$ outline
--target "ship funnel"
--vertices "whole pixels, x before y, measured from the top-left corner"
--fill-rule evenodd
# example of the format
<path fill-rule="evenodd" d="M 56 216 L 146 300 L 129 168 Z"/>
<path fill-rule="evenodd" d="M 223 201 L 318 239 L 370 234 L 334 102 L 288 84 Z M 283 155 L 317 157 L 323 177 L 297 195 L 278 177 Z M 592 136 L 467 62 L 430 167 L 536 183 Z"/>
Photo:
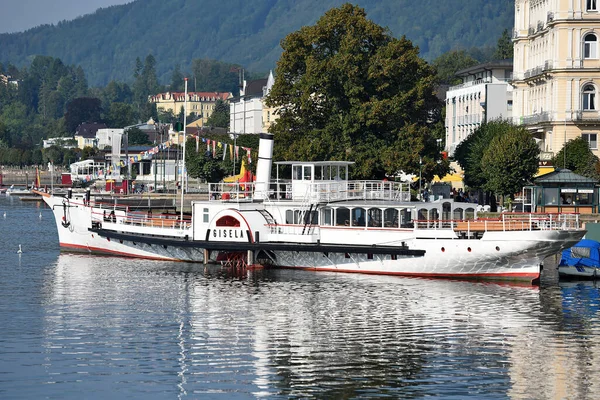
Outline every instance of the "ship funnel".
<path fill-rule="evenodd" d="M 269 185 L 271 176 L 272 160 L 274 140 L 274 135 L 269 133 L 260 133 L 260 136 L 258 160 L 256 174 L 255 190 L 254 197 L 256 199 L 267 199 L 268 197 Z"/>

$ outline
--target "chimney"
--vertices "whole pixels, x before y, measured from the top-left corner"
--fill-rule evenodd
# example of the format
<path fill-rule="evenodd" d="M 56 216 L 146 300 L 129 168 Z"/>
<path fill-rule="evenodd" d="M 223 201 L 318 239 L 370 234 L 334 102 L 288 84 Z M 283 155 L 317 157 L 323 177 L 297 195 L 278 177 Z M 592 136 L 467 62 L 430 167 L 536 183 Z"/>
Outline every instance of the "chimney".
<path fill-rule="evenodd" d="M 271 174 L 274 139 L 274 135 L 269 133 L 260 133 L 259 151 L 258 158 L 254 196 L 255 199 L 263 200 L 268 198 L 269 187 Z"/>

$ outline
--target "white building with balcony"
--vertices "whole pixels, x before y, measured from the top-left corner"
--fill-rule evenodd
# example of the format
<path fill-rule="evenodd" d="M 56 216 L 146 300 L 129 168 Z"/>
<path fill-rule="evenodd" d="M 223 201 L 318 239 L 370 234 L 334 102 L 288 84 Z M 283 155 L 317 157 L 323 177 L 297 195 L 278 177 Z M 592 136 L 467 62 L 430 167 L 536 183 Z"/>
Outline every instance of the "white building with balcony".
<path fill-rule="evenodd" d="M 471 67 L 457 72 L 457 76 L 463 78 L 463 83 L 449 88 L 446 94 L 446 117 L 445 122 L 446 134 L 445 149 L 452 158 L 457 146 L 482 124 L 485 120 L 504 119 L 512 119 L 512 87 L 509 83 L 512 76 L 512 60 L 501 60 Z"/>
<path fill-rule="evenodd" d="M 242 86 L 240 89 L 240 96 L 230 99 L 230 132 L 242 134 L 258 134 L 266 131 L 276 117 L 271 108 L 267 108 L 263 101 L 268 94 L 274 83 L 274 78 L 271 71 L 267 78 L 250 81 L 243 80 Z"/>
<path fill-rule="evenodd" d="M 600 107 L 598 103 L 598 92 L 600 88 L 600 56 L 598 46 L 600 35 L 600 0 L 515 0 L 514 61 L 514 100 L 513 117 L 515 122 L 524 124 L 538 141 L 542 151 L 542 158 L 549 159 L 571 139 L 581 137 L 587 141 L 594 154 L 598 156 L 598 134 L 600 130 Z"/>

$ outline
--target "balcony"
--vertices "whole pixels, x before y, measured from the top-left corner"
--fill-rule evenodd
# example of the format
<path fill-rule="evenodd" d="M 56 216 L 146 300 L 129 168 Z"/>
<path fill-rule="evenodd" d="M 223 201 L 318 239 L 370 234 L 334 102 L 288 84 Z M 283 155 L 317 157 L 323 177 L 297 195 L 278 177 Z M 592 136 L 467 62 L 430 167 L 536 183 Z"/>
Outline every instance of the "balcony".
<path fill-rule="evenodd" d="M 600 121 L 600 112 L 596 110 L 578 110 L 573 112 L 573 121 L 588 122 L 596 122 Z"/>
<path fill-rule="evenodd" d="M 543 31 L 544 25 L 543 21 L 538 21 L 537 24 L 537 28 L 536 32 L 540 32 L 542 29 Z"/>
<path fill-rule="evenodd" d="M 521 117 L 521 124 L 526 125 L 531 125 L 538 124 L 542 122 L 546 122 L 551 121 L 551 116 L 549 112 L 540 112 L 542 113 L 538 113 L 526 116 Z"/>

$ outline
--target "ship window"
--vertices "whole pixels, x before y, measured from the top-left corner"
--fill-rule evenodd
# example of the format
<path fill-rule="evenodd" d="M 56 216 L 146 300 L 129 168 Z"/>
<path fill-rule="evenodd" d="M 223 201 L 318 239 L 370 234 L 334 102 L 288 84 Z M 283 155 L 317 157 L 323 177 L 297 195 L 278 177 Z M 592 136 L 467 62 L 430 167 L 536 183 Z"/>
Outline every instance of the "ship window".
<path fill-rule="evenodd" d="M 292 224 L 293 222 L 293 211 L 291 210 L 286 210 L 286 224 Z"/>
<path fill-rule="evenodd" d="M 382 210 L 378 208 L 372 208 L 368 210 L 368 221 L 367 219 L 368 226 L 373 227 L 382 227 Z"/>
<path fill-rule="evenodd" d="M 312 180 L 312 175 L 311 166 L 304 166 L 304 180 Z"/>
<path fill-rule="evenodd" d="M 463 220 L 463 209 L 461 208 L 455 208 L 453 214 L 453 220 L 459 220 L 457 221 Z"/>
<path fill-rule="evenodd" d="M 352 211 L 352 226 L 358 226 L 362 227 L 366 226 L 366 216 L 365 209 L 363 208 L 354 208 Z"/>
<path fill-rule="evenodd" d="M 240 222 L 235 218 L 231 216 L 226 216 L 219 218 L 216 222 L 216 226 L 233 227 L 240 227 Z"/>
<path fill-rule="evenodd" d="M 302 166 L 293 166 L 292 177 L 292 179 L 297 180 L 302 180 Z"/>
<path fill-rule="evenodd" d="M 384 226 L 387 227 L 392 227 L 396 228 L 399 226 L 398 222 L 398 218 L 399 214 L 397 209 L 386 209 L 384 212 Z"/>
<path fill-rule="evenodd" d="M 204 208 L 203 211 L 203 221 L 204 223 L 208 223 L 209 221 L 209 210 L 208 208 Z"/>
<path fill-rule="evenodd" d="M 349 226 L 350 222 L 350 210 L 347 208 L 343 207 L 336 209 L 336 226 Z"/>
<path fill-rule="evenodd" d="M 470 207 L 465 209 L 465 219 L 469 220 L 473 220 L 475 217 L 475 209 Z"/>
<path fill-rule="evenodd" d="M 332 211 L 334 210 L 327 208 L 321 210 L 322 215 L 321 220 L 322 218 L 322 224 L 325 225 L 331 226 L 332 224 Z"/>

